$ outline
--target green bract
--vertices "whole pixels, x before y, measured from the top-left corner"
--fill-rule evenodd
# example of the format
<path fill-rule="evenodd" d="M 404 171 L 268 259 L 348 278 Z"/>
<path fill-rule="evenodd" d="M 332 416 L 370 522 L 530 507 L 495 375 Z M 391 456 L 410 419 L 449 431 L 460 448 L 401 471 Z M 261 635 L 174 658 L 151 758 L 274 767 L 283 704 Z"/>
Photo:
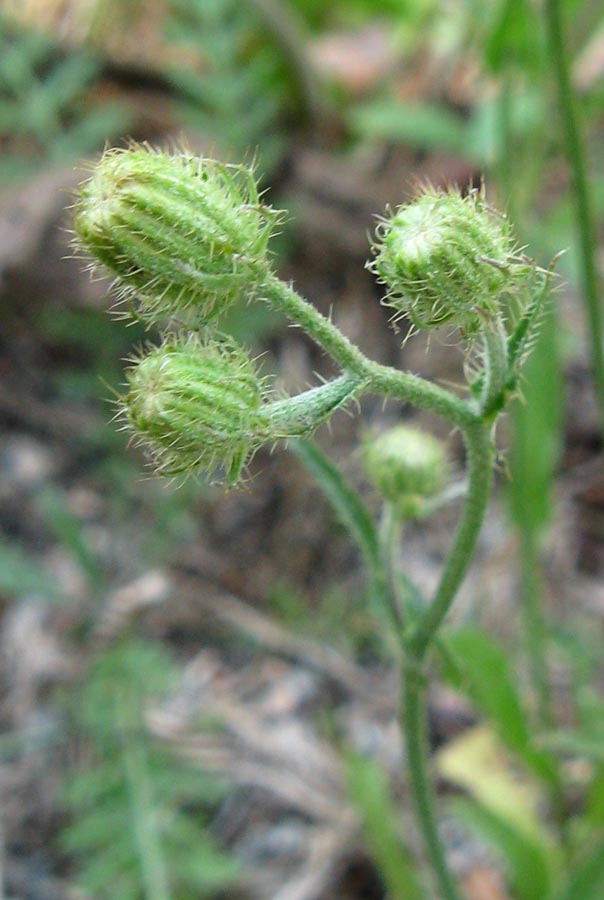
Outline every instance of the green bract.
<path fill-rule="evenodd" d="M 456 189 L 445 192 L 430 189 L 412 203 L 398 207 L 390 217 L 379 223 L 375 248 L 376 257 L 369 265 L 387 287 L 387 301 L 400 315 L 408 315 L 416 329 L 429 329 L 447 323 L 458 326 L 467 335 L 472 335 L 503 314 L 501 294 L 513 289 L 516 281 L 524 278 L 528 270 L 526 264 L 515 252 L 513 235 L 505 217 L 489 208 L 481 192 L 473 191 L 463 198 Z"/>
<path fill-rule="evenodd" d="M 447 461 L 441 444 L 430 435 L 416 428 L 401 425 L 392 428 L 375 438 L 368 440 L 365 445 L 365 467 L 369 478 L 383 497 L 398 508 L 405 517 L 421 516 L 425 500 L 441 492 L 445 484 L 448 471 Z"/>
<path fill-rule="evenodd" d="M 241 347 L 230 341 L 202 342 L 195 334 L 187 337 L 173 337 L 138 360 L 126 373 L 129 390 L 122 403 L 127 425 L 146 447 L 158 472 L 170 476 L 206 471 L 211 474 L 219 469 L 224 471 L 229 485 L 238 481 L 246 461 L 263 440 L 260 435 L 266 432 L 266 421 L 262 412 L 263 386 L 252 361 Z"/>
<path fill-rule="evenodd" d="M 81 188 L 74 219 L 75 241 L 115 276 L 117 292 L 122 299 L 137 301 L 140 315 L 151 321 L 173 316 L 202 323 L 237 300 L 255 297 L 270 270 L 267 245 L 272 231 L 281 218 L 280 213 L 262 204 L 253 172 L 246 165 L 233 166 L 183 153 L 173 156 L 141 145 L 126 150 L 108 150 L 95 168 L 92 176 Z"/>

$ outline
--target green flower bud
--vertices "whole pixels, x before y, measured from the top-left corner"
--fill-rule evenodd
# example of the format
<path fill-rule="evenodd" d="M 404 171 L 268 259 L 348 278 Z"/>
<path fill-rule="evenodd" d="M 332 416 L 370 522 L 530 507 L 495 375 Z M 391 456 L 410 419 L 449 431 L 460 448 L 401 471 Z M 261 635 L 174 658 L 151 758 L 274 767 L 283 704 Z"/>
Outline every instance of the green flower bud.
<path fill-rule="evenodd" d="M 393 504 L 405 518 L 413 518 L 422 516 L 425 501 L 441 492 L 446 482 L 448 467 L 442 445 L 432 436 L 414 427 L 402 425 L 392 428 L 377 437 L 366 442 L 364 458 L 366 471 L 370 479 L 385 500 Z"/>
<path fill-rule="evenodd" d="M 399 314 L 408 316 L 416 329 L 429 329 L 448 323 L 458 326 L 466 335 L 472 336 L 504 314 L 502 293 L 511 291 L 530 269 L 516 253 L 513 235 L 506 218 L 489 207 L 481 192 L 473 191 L 463 198 L 457 190 L 441 191 L 430 189 L 413 202 L 400 207 L 388 218 L 380 222 L 376 234 L 375 259 L 368 265 L 387 287 L 387 301 Z"/>
<path fill-rule="evenodd" d="M 183 153 L 173 156 L 140 145 L 128 149 L 107 151 L 80 192 L 74 219 L 75 241 L 115 276 L 115 285 L 121 300 L 137 300 L 140 316 L 151 321 L 173 316 L 203 323 L 235 301 L 257 295 L 270 269 L 267 246 L 272 231 L 282 215 L 263 205 L 252 170 L 244 166 L 233 166 Z"/>
<path fill-rule="evenodd" d="M 128 427 L 146 448 L 158 472 L 167 476 L 184 475 L 205 471 L 211 474 L 220 469 L 225 471 L 227 482 L 232 485 L 238 481 L 246 461 L 263 441 L 261 435 L 266 432 L 266 421 L 262 412 L 264 387 L 251 360 L 242 348 L 233 342 L 202 342 L 195 334 L 184 338 L 179 336 L 168 339 L 164 344 L 141 357 L 126 373 L 129 389 L 122 401 L 122 410 Z"/>

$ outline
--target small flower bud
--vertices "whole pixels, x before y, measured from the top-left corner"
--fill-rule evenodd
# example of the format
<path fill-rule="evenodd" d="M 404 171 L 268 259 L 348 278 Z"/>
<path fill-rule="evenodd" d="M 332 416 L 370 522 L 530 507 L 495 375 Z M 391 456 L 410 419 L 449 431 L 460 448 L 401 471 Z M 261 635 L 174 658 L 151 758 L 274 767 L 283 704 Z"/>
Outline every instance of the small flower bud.
<path fill-rule="evenodd" d="M 280 219 L 280 213 L 262 205 L 257 185 L 251 170 L 244 166 L 233 166 L 183 153 L 172 156 L 140 145 L 123 150 L 108 150 L 81 189 L 74 220 L 76 243 L 87 251 L 113 275 L 118 293 L 123 300 L 136 300 L 141 317 L 153 321 L 173 316 L 203 323 L 236 300 L 249 298 L 258 292 L 264 278 L 270 270 L 267 247 L 271 232 Z"/>
<path fill-rule="evenodd" d="M 234 484 L 239 479 L 246 461 L 262 442 L 260 436 L 267 426 L 262 412 L 263 386 L 251 360 L 242 348 L 233 342 L 202 342 L 195 334 L 186 338 L 174 337 L 138 360 L 126 373 L 129 391 L 121 401 L 127 425 L 146 447 L 158 472 L 168 476 L 192 474 L 203 470 L 212 473 L 219 469 L 224 470 L 229 484 Z"/>
<path fill-rule="evenodd" d="M 440 443 L 430 435 L 416 428 L 401 425 L 392 428 L 365 444 L 365 466 L 368 476 L 385 500 L 393 504 L 405 518 L 421 517 L 425 501 L 441 492 L 445 484 L 448 468 L 444 452 Z"/>
<path fill-rule="evenodd" d="M 489 208 L 481 192 L 473 191 L 463 198 L 457 190 L 439 191 L 430 189 L 410 204 L 401 206 L 378 226 L 374 260 L 368 265 L 388 288 L 387 301 L 400 315 L 408 315 L 416 329 L 429 329 L 447 323 L 457 326 L 470 337 L 503 313 L 501 295 L 526 274 L 527 268 L 515 253 L 513 234 L 505 217 Z"/>

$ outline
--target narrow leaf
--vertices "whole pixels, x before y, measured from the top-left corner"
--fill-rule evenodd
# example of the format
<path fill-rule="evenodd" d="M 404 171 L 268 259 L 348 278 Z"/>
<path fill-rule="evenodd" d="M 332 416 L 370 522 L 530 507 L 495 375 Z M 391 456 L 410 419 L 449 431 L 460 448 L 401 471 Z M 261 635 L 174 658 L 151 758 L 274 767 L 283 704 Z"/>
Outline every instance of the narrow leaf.
<path fill-rule="evenodd" d="M 347 483 L 339 471 L 314 443 L 299 440 L 290 442 L 289 447 L 314 477 L 323 492 L 333 507 L 338 517 L 357 545 L 368 566 L 372 569 L 379 565 L 379 547 L 377 531 L 373 519 L 360 497 Z"/>
<path fill-rule="evenodd" d="M 516 830 L 506 821 L 476 802 L 469 800 L 456 800 L 451 808 L 455 816 L 497 852 L 502 858 L 508 879 L 518 900 L 546 900 L 550 897 L 554 873 L 554 861 L 541 844 L 527 838 L 526 832 Z"/>
<path fill-rule="evenodd" d="M 560 451 L 563 394 L 558 346 L 559 327 L 554 310 L 550 307 L 541 318 L 541 330 L 530 357 L 523 369 L 521 385 L 522 400 L 518 400 L 513 406 L 514 441 L 510 456 L 511 483 L 510 488 L 511 509 L 514 522 L 522 532 L 531 532 L 536 535 L 548 524 L 551 511 L 551 490 L 553 475 Z"/>
<path fill-rule="evenodd" d="M 546 753 L 535 748 L 532 741 L 533 731 L 520 699 L 507 656 L 497 642 L 485 633 L 472 629 L 465 629 L 446 634 L 442 641 L 454 658 L 461 678 L 459 687 L 464 690 L 487 719 L 492 722 L 501 740 L 512 750 L 534 771 L 549 782 L 555 777 L 554 765 Z"/>
<path fill-rule="evenodd" d="M 467 125 L 462 118 L 446 108 L 427 104 L 415 105 L 405 104 L 392 98 L 374 101 L 354 110 L 351 114 L 351 126 L 360 135 L 374 139 L 385 139 L 399 141 L 420 149 L 442 149 L 468 156 Z"/>
<path fill-rule="evenodd" d="M 600 844 L 574 872 L 567 887 L 557 896 L 557 900 L 600 900 L 604 895 L 604 848 Z"/>
<path fill-rule="evenodd" d="M 420 887 L 416 867 L 399 835 L 400 812 L 395 807 L 383 772 L 374 761 L 357 755 L 351 755 L 347 761 L 347 772 L 348 792 L 361 817 L 367 847 L 382 877 L 389 900 L 426 900 Z"/>

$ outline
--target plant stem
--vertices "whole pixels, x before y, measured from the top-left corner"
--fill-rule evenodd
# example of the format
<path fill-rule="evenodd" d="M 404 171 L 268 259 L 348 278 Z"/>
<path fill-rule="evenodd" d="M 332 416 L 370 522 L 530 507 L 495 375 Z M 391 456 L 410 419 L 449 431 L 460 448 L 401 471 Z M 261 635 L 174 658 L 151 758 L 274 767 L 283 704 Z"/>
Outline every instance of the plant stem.
<path fill-rule="evenodd" d="M 401 724 L 404 734 L 410 787 L 418 823 L 423 839 L 426 852 L 444 900 L 462 900 L 449 868 L 438 830 L 434 793 L 430 781 L 427 762 L 429 753 L 426 722 L 425 682 L 421 668 L 414 664 L 412 658 L 406 657 L 403 667 L 403 674 Z"/>
<path fill-rule="evenodd" d="M 552 63 L 557 84 L 562 122 L 565 136 L 567 157 L 572 171 L 574 200 L 580 248 L 580 259 L 582 271 L 583 290 L 589 323 L 589 338 L 591 349 L 591 361 L 599 409 L 604 427 L 604 357 L 602 345 L 602 314 L 594 249 L 595 243 L 593 221 L 587 179 L 584 143 L 581 136 L 576 99 L 571 80 L 565 44 L 565 39 L 560 0 L 546 0 L 545 10 Z"/>
<path fill-rule="evenodd" d="M 458 397 L 450 392 L 419 377 L 405 372 L 401 372 L 374 362 L 367 361 L 367 373 L 369 377 L 368 391 L 398 399 L 411 404 L 417 408 L 429 411 L 447 420 L 453 425 L 463 430 L 481 423 L 482 420 L 474 405 Z"/>
<path fill-rule="evenodd" d="M 130 796 L 131 825 L 138 853 L 138 858 L 145 900 L 172 900 L 168 875 L 162 850 L 161 834 L 158 826 L 157 811 L 154 805 L 144 745 L 135 738 L 124 739 L 123 748 L 123 763 Z M 128 702 L 122 697 L 117 704 L 120 726 L 126 734 L 132 717 Z"/>
<path fill-rule="evenodd" d="M 499 170 L 502 196 L 506 198 L 507 206 L 507 213 L 511 221 L 516 221 L 513 199 L 513 192 L 514 180 L 512 176 L 512 131 L 511 127 L 513 94 L 510 73 L 504 70 L 502 74 L 497 108 L 498 116 Z"/>
<path fill-rule="evenodd" d="M 468 569 L 486 510 L 492 477 L 494 454 L 491 430 L 488 425 L 480 423 L 466 429 L 464 433 L 467 450 L 469 487 L 461 523 L 432 603 L 426 610 L 415 629 L 410 632 L 404 642 L 403 682 L 401 720 L 405 741 L 409 782 L 419 824 L 427 853 L 437 879 L 442 896 L 447 900 L 460 900 L 460 895 L 450 872 L 438 832 L 434 795 L 428 775 L 428 743 L 426 729 L 426 705 L 423 666 L 424 660 L 437 631 L 446 615 Z"/>
<path fill-rule="evenodd" d="M 465 429 L 464 436 L 467 451 L 468 491 L 461 520 L 440 581 L 433 600 L 415 629 L 407 638 L 406 649 L 417 661 L 421 663 L 464 578 L 470 563 L 486 510 L 491 484 L 495 456 L 490 426 L 481 422 Z"/>
<path fill-rule="evenodd" d="M 264 284 L 264 295 L 316 340 L 350 376 L 358 377 L 359 393 L 368 391 L 399 399 L 441 416 L 463 431 L 467 452 L 468 489 L 461 521 L 438 587 L 432 602 L 404 633 L 398 629 L 404 654 L 403 670 L 404 674 L 401 720 L 406 745 L 410 787 L 414 801 L 419 827 L 444 900 L 460 900 L 460 895 L 448 867 L 444 850 L 439 838 L 433 791 L 428 776 L 428 755 L 423 664 L 428 650 L 453 601 L 469 566 L 485 513 L 492 479 L 494 456 L 491 425 L 485 420 L 496 416 L 497 410 L 488 408 L 501 392 L 507 376 L 507 358 L 502 333 L 495 334 L 485 342 L 486 379 L 481 408 L 419 377 L 381 365 L 368 359 L 326 318 L 290 287 L 272 275 Z"/>
<path fill-rule="evenodd" d="M 555 729 L 551 689 L 548 677 L 547 644 L 547 626 L 543 602 L 543 587 L 538 542 L 540 528 L 536 528 L 518 509 L 524 510 L 528 502 L 524 494 L 521 481 L 518 486 L 519 502 L 512 504 L 519 549 L 521 606 L 525 630 L 525 646 L 532 686 L 536 696 L 536 719 L 539 726 L 545 733 Z M 500 107 L 502 132 L 501 178 L 504 196 L 508 197 L 508 214 L 511 220 L 519 222 L 522 218 L 517 207 L 520 199 L 511 176 L 512 161 L 517 153 L 511 134 L 512 71 L 508 68 L 502 86 Z M 540 315 L 544 299 L 549 289 L 551 270 L 545 273 L 542 287 L 535 294 L 515 332 L 507 343 L 508 364 L 511 370 L 522 356 L 532 324 Z M 553 814 L 564 851 L 569 850 L 565 795 L 559 761 L 552 755 L 552 770 L 548 785 Z M 516 452 L 522 453 L 526 435 L 523 439 L 525 410 L 516 399 L 514 411 Z M 541 367 L 532 365 L 530 375 L 525 376 L 528 408 L 531 408 L 530 397 L 531 389 L 539 391 L 539 379 L 533 387 L 534 377 Z M 548 342 L 548 358 L 551 364 L 553 348 L 554 369 L 559 370 L 559 361 L 553 345 L 547 333 L 539 338 Z M 531 190 L 527 192 L 524 178 L 522 196 L 522 212 L 526 213 Z M 526 476 L 526 467 L 520 463 L 516 476 L 524 468 L 524 481 L 531 480 L 531 472 Z M 547 365 L 546 383 L 552 388 L 550 366 Z M 536 162 L 540 155 L 536 146 L 532 157 Z M 551 471 L 546 488 L 551 489 Z M 546 317 L 546 326 L 551 327 L 550 317 Z M 549 423 L 546 432 L 551 431 L 553 426 Z M 539 433 L 543 436 L 543 422 Z M 554 378 L 553 391 L 557 387 Z"/>
<path fill-rule="evenodd" d="M 398 577 L 398 552 L 402 529 L 402 522 L 391 503 L 386 502 L 384 505 L 378 531 L 380 551 L 380 567 L 385 584 L 384 595 L 386 597 L 399 641 L 404 623 L 403 605 L 399 602 Z"/>
<path fill-rule="evenodd" d="M 428 410 L 443 417 L 462 429 L 481 421 L 479 414 L 470 404 L 446 390 L 420 377 L 393 369 L 370 360 L 339 331 L 331 322 L 291 287 L 272 275 L 264 284 L 264 297 L 282 311 L 309 334 L 349 375 L 354 375 L 366 383 L 363 390 L 400 399 L 422 409 Z"/>
<path fill-rule="evenodd" d="M 343 369 L 360 376 L 365 376 L 367 360 L 363 353 L 354 345 L 324 316 L 313 306 L 296 292 L 293 287 L 280 280 L 277 276 L 272 275 L 265 279 L 263 286 L 263 297 L 283 312 L 323 347 Z"/>

